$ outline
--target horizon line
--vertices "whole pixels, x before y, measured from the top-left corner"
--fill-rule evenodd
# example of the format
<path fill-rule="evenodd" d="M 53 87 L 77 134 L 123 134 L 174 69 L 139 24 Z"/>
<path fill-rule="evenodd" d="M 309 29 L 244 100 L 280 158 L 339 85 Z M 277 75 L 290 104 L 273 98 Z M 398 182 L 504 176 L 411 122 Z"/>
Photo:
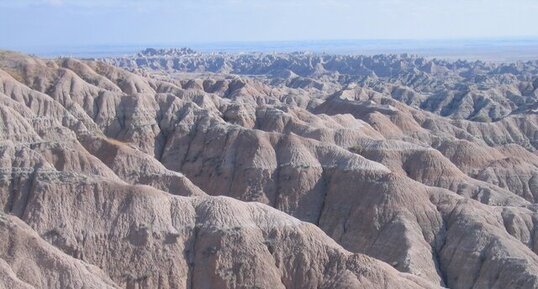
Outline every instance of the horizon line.
<path fill-rule="evenodd" d="M 204 45 L 229 44 L 286 43 L 320 43 L 343 42 L 421 42 L 425 41 L 444 42 L 484 41 L 538 41 L 538 35 L 534 36 L 491 36 L 469 37 L 445 37 L 411 38 L 350 38 L 318 39 L 291 39 L 287 40 L 283 39 L 277 40 L 230 40 L 202 41 L 198 40 L 194 41 L 164 42 L 143 42 L 109 43 L 64 44 L 38 44 L 6 46 L 0 44 L 0 49 L 5 49 L 1 47 L 11 47 L 9 49 L 47 48 L 62 48 L 105 47 L 126 47 L 143 46 L 149 48 L 153 45 L 158 46 L 170 46 L 170 48 L 184 47 Z"/>

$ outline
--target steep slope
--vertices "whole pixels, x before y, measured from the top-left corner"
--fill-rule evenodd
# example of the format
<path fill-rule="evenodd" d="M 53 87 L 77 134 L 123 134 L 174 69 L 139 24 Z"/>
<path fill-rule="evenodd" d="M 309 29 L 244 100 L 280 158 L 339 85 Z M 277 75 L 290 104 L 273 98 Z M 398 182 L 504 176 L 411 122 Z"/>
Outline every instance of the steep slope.
<path fill-rule="evenodd" d="M 267 288 L 395 288 L 434 288 L 430 284 L 408 275 L 402 275 L 388 265 L 361 255 L 354 255 L 345 251 L 313 225 L 306 224 L 268 207 L 221 198 L 180 198 L 146 187 L 134 187 L 73 176 L 62 176 L 64 184 L 58 185 L 58 177 L 48 173 L 39 173 L 33 182 L 36 189 L 27 200 L 25 213 L 21 217 L 51 243 L 66 252 L 102 268 L 123 288 Z M 56 209 L 54 205 L 61 202 L 63 207 Z"/>
<path fill-rule="evenodd" d="M 103 288 L 119 288 L 100 270 L 95 266 L 90 265 L 65 254 L 42 239 L 27 225 L 15 217 L 0 213 L 0 234 L 1 238 L 0 259 L 0 288 L 25 288 L 90 288 L 94 289 Z"/>
<path fill-rule="evenodd" d="M 143 184 L 144 179 L 131 177 L 142 174 L 157 186 L 163 186 L 160 180 L 167 175 L 181 176 L 162 167 L 156 160 L 134 146 L 108 139 L 98 131 L 98 126 L 89 117 L 71 118 L 72 112 L 78 112 L 80 106 L 67 100 L 57 100 L 57 94 L 48 95 L 29 88 L 8 75 L 3 74 L 2 92 L 4 129 L 2 140 L 1 204 L 5 211 L 22 219 L 48 241 L 66 254 L 86 262 L 99 266 L 122 288 L 271 288 L 278 284 L 283 288 L 392 288 L 398 286 L 405 288 L 436 288 L 433 284 L 411 275 L 401 274 L 386 264 L 365 256 L 347 252 L 317 228 L 262 205 L 242 203 L 234 200 L 209 197 L 182 199 L 146 186 L 132 186 L 125 182 Z M 16 257 L 23 255 L 7 248 L 1 251 L 11 255 L 7 266 L 3 263 L 2 283 L 28 289 L 27 283 L 40 287 L 60 288 L 77 286 L 70 277 L 53 273 L 68 270 L 57 267 L 46 267 L 32 279 L 11 262 L 19 262 Z M 170 181 L 168 188 L 172 194 L 175 188 L 187 195 L 204 195 L 201 191 L 182 176 Z M 33 68 L 45 77 L 57 73 L 47 72 L 48 64 L 42 67 Z M 31 258 L 35 263 L 49 262 L 40 255 Z M 90 289 L 94 281 L 89 279 L 81 282 Z M 17 61 L 24 67 L 33 61 L 29 59 Z M 309 270 L 296 271 L 306 263 Z M 95 273 L 97 281 L 103 273 Z M 97 131 L 88 131 L 85 127 L 91 127 Z M 27 234 L 34 234 L 26 227 Z M 4 234 L 16 238 L 16 234 Z"/>
<path fill-rule="evenodd" d="M 209 74 L 197 65 L 200 73 L 170 74 L 148 70 L 136 74 L 100 62 L 69 59 L 43 60 L 5 52 L 0 59 L 0 98 L 2 105 L 1 203 L 5 211 L 22 219 L 44 239 L 70 255 L 102 268 L 121 288 L 275 288 L 369 288 L 538 288 L 538 247 L 534 241 L 537 215 L 534 200 L 537 193 L 536 115 L 522 113 L 491 123 L 446 118 L 414 107 L 363 84 L 343 86 L 328 75 L 301 69 L 303 62 L 286 65 L 297 74 L 305 74 L 326 85 L 290 86 L 259 68 L 259 77 Z M 376 74 L 391 73 L 380 57 Z M 260 64 L 257 59 L 244 64 L 252 69 Z M 260 204 L 241 201 L 258 201 L 281 211 Z M 225 195 L 238 200 L 207 195 Z M 196 54 L 200 60 L 210 56 Z"/>

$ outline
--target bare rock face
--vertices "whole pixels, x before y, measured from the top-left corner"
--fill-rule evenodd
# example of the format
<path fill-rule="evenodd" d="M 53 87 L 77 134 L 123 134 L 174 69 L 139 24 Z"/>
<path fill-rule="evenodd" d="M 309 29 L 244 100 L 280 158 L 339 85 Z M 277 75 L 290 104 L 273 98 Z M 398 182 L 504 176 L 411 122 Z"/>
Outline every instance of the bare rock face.
<path fill-rule="evenodd" d="M 1 212 L 0 219 L 1 250 L 0 257 L 0 287 L 6 288 L 119 288 L 99 268 L 67 255 L 45 241 L 25 223 L 13 216 L 8 216 Z"/>
<path fill-rule="evenodd" d="M 50 179 L 54 176 L 37 176 L 35 184 L 39 192 L 28 199 L 27 213 L 21 217 L 50 242 L 65 252 L 103 268 L 120 287 L 163 288 L 273 288 L 277 287 L 318 288 L 332 288 L 333 284 L 341 284 L 342 288 L 349 288 L 377 286 L 381 288 L 400 286 L 404 288 L 429 288 L 433 285 L 397 271 L 381 262 L 359 254 L 351 254 L 343 249 L 313 225 L 302 222 L 261 204 L 248 204 L 225 198 L 181 198 L 147 187 L 133 187 L 120 184 L 72 178 L 65 180 L 63 185 L 54 185 Z M 48 208 L 60 201 L 70 206 L 61 210 L 44 210 L 39 208 Z M 71 192 L 79 187 L 76 195 Z M 50 220 L 45 224 L 39 220 Z"/>
<path fill-rule="evenodd" d="M 0 52 L 0 204 L 4 212 L 0 226 L 5 232 L 0 253 L 0 286 L 18 288 L 340 288 L 538 288 L 538 245 L 535 241 L 538 216 L 534 202 L 538 196 L 538 117 L 529 108 L 535 100 L 531 83 L 537 67 L 531 63 L 515 69 L 481 63 L 431 61 L 413 57 L 395 56 L 356 57 L 300 54 L 207 55 L 189 50 L 147 50 L 134 57 L 99 61 L 68 59 L 43 60 L 10 52 Z M 19 265 L 30 259 L 32 275 Z M 489 119 L 476 119 L 487 110 Z M 132 72 L 106 63 L 114 63 Z"/>

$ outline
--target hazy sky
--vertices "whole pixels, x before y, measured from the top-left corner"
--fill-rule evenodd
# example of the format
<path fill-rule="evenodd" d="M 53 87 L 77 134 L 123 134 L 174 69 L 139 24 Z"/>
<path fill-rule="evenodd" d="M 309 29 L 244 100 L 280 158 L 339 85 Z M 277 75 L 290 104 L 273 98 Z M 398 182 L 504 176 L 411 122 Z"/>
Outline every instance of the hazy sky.
<path fill-rule="evenodd" d="M 532 0 L 226 0 L 26 0 L 0 0 L 0 48 L 21 48 L 35 46 L 65 46 L 109 44 L 161 44 L 233 41 L 313 40 L 336 39 L 402 39 L 516 37 L 538 37 L 538 0 Z"/>

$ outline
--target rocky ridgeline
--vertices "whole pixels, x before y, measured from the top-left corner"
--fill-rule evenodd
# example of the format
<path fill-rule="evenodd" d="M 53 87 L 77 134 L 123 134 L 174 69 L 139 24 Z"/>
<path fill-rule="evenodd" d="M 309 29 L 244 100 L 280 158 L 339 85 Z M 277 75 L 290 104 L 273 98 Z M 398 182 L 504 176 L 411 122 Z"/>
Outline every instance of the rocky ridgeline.
<path fill-rule="evenodd" d="M 238 54 L 220 53 L 199 53 L 187 48 L 180 49 L 148 49 L 132 57 L 105 59 L 104 61 L 130 70 L 137 69 L 163 70 L 169 72 L 204 72 L 264 76 L 273 84 L 278 83 L 296 88 L 313 87 L 319 89 L 336 84 L 342 86 L 356 83 L 388 95 L 403 102 L 440 115 L 483 122 L 496 121 L 512 114 L 523 112 L 531 112 L 537 107 L 538 69 L 538 61 L 501 64 L 488 63 L 480 61 L 448 61 L 437 59 L 429 59 L 406 54 L 365 56 L 357 55 L 338 55 L 300 52 L 294 53 L 242 53 Z"/>
<path fill-rule="evenodd" d="M 186 50 L 148 50 L 135 57 L 92 62 L 66 58 L 46 60 L 10 52 L 0 52 L 0 248 L 0 288 L 478 288 L 538 288 L 537 202 L 538 198 L 538 115 L 528 108 L 535 106 L 533 63 L 497 66 L 479 62 L 446 62 L 407 56 L 344 56 L 300 53 L 284 54 L 209 55 Z M 500 117 L 476 120 L 471 114 L 498 109 Z M 467 110 L 479 96 L 487 97 L 476 112 Z M 518 70 L 501 71 L 504 66 Z"/>
<path fill-rule="evenodd" d="M 189 48 L 185 48 L 175 49 L 174 48 L 168 49 L 158 49 L 148 48 L 135 55 L 138 57 L 178 57 L 190 55 L 195 55 L 197 52 Z"/>

